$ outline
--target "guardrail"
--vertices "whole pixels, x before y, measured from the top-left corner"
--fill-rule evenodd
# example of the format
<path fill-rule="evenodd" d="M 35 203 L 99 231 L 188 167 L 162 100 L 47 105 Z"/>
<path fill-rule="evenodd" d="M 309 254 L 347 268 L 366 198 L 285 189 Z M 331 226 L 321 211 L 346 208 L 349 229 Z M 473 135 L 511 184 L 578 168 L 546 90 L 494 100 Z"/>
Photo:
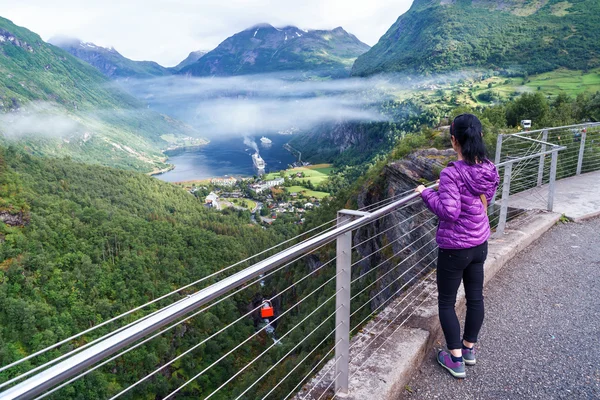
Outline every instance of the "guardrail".
<path fill-rule="evenodd" d="M 521 197 L 527 197 L 536 208 L 554 211 L 554 196 L 556 180 L 565 178 L 600 169 L 600 123 L 588 123 L 575 125 L 542 129 L 511 134 L 504 134 L 498 135 L 496 148 L 495 163 L 501 173 L 501 184 L 496 196 L 501 194 L 500 205 L 500 213 L 491 219 L 491 223 L 497 224 L 496 234 L 501 235 L 504 231 L 509 212 L 511 201 L 511 196 L 521 192 Z M 519 211 L 515 210 L 513 216 L 521 214 L 524 210 Z M 549 164 L 546 159 L 550 158 Z"/>
<path fill-rule="evenodd" d="M 108 389 L 105 394 L 112 399 L 143 393 L 144 385 L 153 379 L 172 377 L 157 397 L 169 398 L 184 393 L 197 398 L 225 398 L 221 391 L 236 379 L 242 381 L 228 398 L 289 398 L 330 357 L 334 357 L 334 384 L 336 396 L 346 394 L 349 389 L 350 337 L 392 301 L 400 299 L 407 307 L 418 307 L 414 301 L 425 292 L 416 292 L 434 271 L 437 248 L 434 237 L 436 218 L 423 206 L 418 194 L 409 191 L 358 210 L 340 210 L 337 218 L 274 247 L 174 291 L 0 368 L 5 380 L 0 386 L 0 400 L 52 397 L 65 398 L 59 391 L 96 371 L 165 335 L 176 340 L 175 330 L 234 298 L 253 305 L 233 312 L 231 321 L 208 327 L 193 346 L 159 358 L 150 372 L 143 371 L 130 380 Z M 545 191 L 544 184 L 548 184 L 545 208 L 553 210 L 554 183 L 560 171 L 568 177 L 573 159 L 559 157 L 562 151 L 570 155 L 574 146 L 560 132 L 585 129 L 578 144 L 574 175 L 600 166 L 600 155 L 596 129 L 600 124 L 588 124 L 499 136 L 496 152 L 497 168 L 503 169 L 500 206 L 492 204 L 490 219 L 497 228 L 497 234 L 502 234 L 510 214 L 510 196 L 535 189 L 536 196 Z M 196 364 L 192 354 L 219 339 L 222 333 L 239 326 L 246 333 L 254 319 L 255 331 L 198 366 L 189 370 L 190 379 L 173 379 L 175 366 L 186 360 L 191 364 Z M 248 360 L 241 366 L 231 361 L 206 392 L 193 384 L 241 351 Z M 145 315 L 94 339 L 91 334 L 145 311 Z M 181 294 L 216 276 L 229 272 L 234 273 L 188 296 Z M 266 300 L 276 309 L 272 317 L 256 317 Z M 151 311 L 159 302 L 181 297 L 164 307 Z M 237 272 L 247 262 L 260 256 L 267 257 Z M 299 310 L 307 301 L 313 301 L 315 307 Z M 291 245 L 275 254 L 268 255 L 284 245 Z M 118 365 L 113 367 L 113 374 L 118 374 Z M 545 162 L 545 157 L 551 157 L 550 165 Z M 264 361 L 267 354 L 273 361 Z M 555 135 L 557 143 L 551 142 Z"/>

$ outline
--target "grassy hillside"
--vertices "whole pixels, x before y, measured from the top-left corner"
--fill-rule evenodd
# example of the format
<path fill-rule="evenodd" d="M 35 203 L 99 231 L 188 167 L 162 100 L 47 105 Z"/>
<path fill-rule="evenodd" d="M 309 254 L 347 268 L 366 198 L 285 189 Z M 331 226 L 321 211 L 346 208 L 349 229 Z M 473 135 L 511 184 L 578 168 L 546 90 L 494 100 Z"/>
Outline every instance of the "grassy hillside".
<path fill-rule="evenodd" d="M 385 72 L 430 73 L 462 70 L 468 68 L 502 69 L 512 74 L 529 74 L 540 73 L 562 68 L 585 70 L 600 66 L 600 26 L 596 22 L 600 16 L 600 3 L 595 0 L 573 0 L 569 1 L 551 0 L 511 0 L 499 2 L 488 0 L 416 0 L 409 11 L 400 17 L 397 21 L 371 50 L 358 58 L 352 70 L 354 75 L 363 76 Z"/>
<path fill-rule="evenodd" d="M 223 76 L 285 71 L 299 71 L 317 74 L 341 76 L 347 74 L 355 59 L 368 50 L 369 46 L 363 43 L 340 27 L 330 31 L 305 31 L 292 26 L 279 29 L 267 24 L 262 24 L 236 34 L 222 42 L 217 48 L 204 55 L 195 63 L 181 69 L 181 73 L 199 76 Z"/>
<path fill-rule="evenodd" d="M 113 48 L 106 48 L 89 43 L 84 43 L 76 39 L 66 38 L 56 38 L 50 40 L 50 42 L 91 65 L 108 77 L 113 79 L 126 78 L 140 78 L 140 79 L 171 75 L 171 70 L 151 61 L 133 61 L 123 56 Z"/>
<path fill-rule="evenodd" d="M 69 156 L 75 160 L 96 163 L 147 172 L 164 166 L 161 150 L 177 144 L 180 138 L 197 135 L 192 129 L 177 121 L 145 109 L 141 103 L 115 86 L 96 69 L 56 47 L 43 42 L 39 36 L 0 17 L 0 142 L 17 144 L 30 153 L 58 157 Z M 172 142 L 166 141 L 162 136 L 175 138 Z"/>

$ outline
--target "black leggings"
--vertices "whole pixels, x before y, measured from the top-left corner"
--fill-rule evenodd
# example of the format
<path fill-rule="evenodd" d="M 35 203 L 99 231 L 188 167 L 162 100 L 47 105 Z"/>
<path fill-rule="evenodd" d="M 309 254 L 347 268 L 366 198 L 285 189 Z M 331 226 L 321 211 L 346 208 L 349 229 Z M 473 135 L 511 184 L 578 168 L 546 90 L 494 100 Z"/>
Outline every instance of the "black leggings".
<path fill-rule="evenodd" d="M 455 304 L 458 289 L 462 279 L 465 288 L 467 309 L 463 340 L 475 343 L 484 319 L 483 285 L 484 275 L 484 263 L 487 257 L 488 245 L 486 241 L 481 245 L 472 248 L 460 250 L 439 249 L 437 267 L 438 305 L 440 321 L 449 350 L 461 348 L 460 331 L 460 325 L 455 312 Z"/>

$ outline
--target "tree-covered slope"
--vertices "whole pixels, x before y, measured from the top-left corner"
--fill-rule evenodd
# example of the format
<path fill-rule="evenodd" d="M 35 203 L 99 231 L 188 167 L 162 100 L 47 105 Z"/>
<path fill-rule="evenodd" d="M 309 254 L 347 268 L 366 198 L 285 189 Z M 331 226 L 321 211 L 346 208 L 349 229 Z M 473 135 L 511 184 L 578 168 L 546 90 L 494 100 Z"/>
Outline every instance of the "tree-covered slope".
<path fill-rule="evenodd" d="M 29 156 L 14 148 L 0 148 L 0 364 L 4 365 L 98 323 L 207 275 L 276 243 L 278 236 L 277 229 L 266 230 L 250 223 L 250 213 L 233 211 L 224 213 L 209 210 L 194 196 L 172 185 L 144 175 L 121 170 Z M 237 304 L 232 298 L 217 308 L 185 324 L 185 330 L 161 337 L 125 363 L 132 366 L 116 373 L 101 371 L 94 374 L 94 386 L 73 385 L 75 392 L 63 391 L 56 398 L 108 398 L 116 383 L 137 376 L 137 368 L 153 368 L 158 361 L 154 353 L 171 358 L 174 352 L 191 346 L 206 327 L 230 316 Z M 221 336 L 219 343 L 226 344 L 235 336 L 253 331 L 252 319 L 248 318 L 237 330 Z M 143 389 L 147 398 L 165 388 L 158 383 Z M 0 382 L 5 381 L 8 375 L 2 372 Z M 172 341 L 178 341 L 171 349 Z"/>
<path fill-rule="evenodd" d="M 72 55 L 86 62 L 96 68 L 103 74 L 111 79 L 128 78 L 150 78 L 158 76 L 166 76 L 172 74 L 171 70 L 151 61 L 134 61 L 125 57 L 113 48 L 106 48 L 90 43 L 84 43 L 77 39 L 69 38 L 54 38 L 49 42 L 68 52 Z"/>
<path fill-rule="evenodd" d="M 175 139 L 195 135 L 192 129 L 177 121 L 146 109 L 143 104 L 117 87 L 93 67 L 57 47 L 46 43 L 36 34 L 0 17 L 0 142 L 18 143 L 20 147 L 32 154 L 60 157 L 68 156 L 76 160 L 145 171 L 150 171 L 165 164 L 161 150 L 177 144 Z"/>
<path fill-rule="evenodd" d="M 305 31 L 291 26 L 279 29 L 267 24 L 261 24 L 236 34 L 222 42 L 218 47 L 200 58 L 197 62 L 184 68 L 179 72 L 199 76 L 208 76 L 213 75 L 220 76 L 249 74 L 284 71 L 308 71 L 330 75 L 342 75 L 347 72 L 356 58 L 368 50 L 369 46 L 363 43 L 340 27 L 330 31 L 324 30 Z"/>
<path fill-rule="evenodd" d="M 506 0 L 501 2 L 489 0 L 415 0 L 410 10 L 400 17 L 397 21 L 371 50 L 358 58 L 353 66 L 352 75 L 363 76 L 386 72 L 427 73 L 445 72 L 472 68 L 501 69 L 520 74 L 546 72 L 560 67 L 583 70 L 600 66 L 600 26 L 597 22 L 600 18 L 600 3 L 596 0 Z"/>

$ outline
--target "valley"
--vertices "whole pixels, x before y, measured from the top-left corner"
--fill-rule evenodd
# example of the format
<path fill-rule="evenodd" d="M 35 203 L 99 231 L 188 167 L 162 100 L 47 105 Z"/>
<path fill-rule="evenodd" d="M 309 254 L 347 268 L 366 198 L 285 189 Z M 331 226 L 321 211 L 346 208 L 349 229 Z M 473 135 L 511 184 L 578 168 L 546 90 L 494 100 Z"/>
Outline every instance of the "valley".
<path fill-rule="evenodd" d="M 0 385 L 27 370 L 91 342 L 119 326 L 191 297 L 197 292 L 336 225 L 338 209 L 364 209 L 413 190 L 418 184 L 438 180 L 441 169 L 457 155 L 452 151 L 448 126 L 456 115 L 473 112 L 482 122 L 484 143 L 493 158 L 498 135 L 521 131 L 520 120 L 532 119 L 532 129 L 600 121 L 600 31 L 593 17 L 600 17 L 598 1 L 474 1 L 418 0 L 374 43 L 366 44 L 337 20 L 343 14 L 327 13 L 327 24 L 313 20 L 319 29 L 304 29 L 294 25 L 265 23 L 258 9 L 225 0 L 227 21 L 209 15 L 210 7 L 199 7 L 193 23 L 177 9 L 153 9 L 150 3 L 123 28 L 110 13 L 100 13 L 108 29 L 122 28 L 127 34 L 152 22 L 146 11 L 162 22 L 153 30 L 186 47 L 177 65 L 131 59 L 90 28 L 89 37 L 42 39 L 33 26 L 22 27 L 0 18 Z M 215 299 L 201 315 L 185 316 L 185 321 L 49 396 L 53 399 L 103 399 L 122 394 L 125 399 L 160 399 L 181 388 L 176 398 L 256 399 L 291 398 L 322 362 L 330 359 L 334 338 L 320 339 L 335 328 L 333 319 L 335 288 L 335 242 L 331 242 L 268 273 L 262 273 L 230 295 Z M 365 306 L 353 309 L 360 321 L 353 332 L 359 331 L 380 306 L 394 299 L 391 277 L 412 279 L 415 273 L 398 268 L 408 257 L 417 256 L 430 265 L 435 257 L 419 241 L 433 241 L 436 222 L 413 203 L 386 219 L 355 231 L 357 266 L 351 273 L 357 300 Z M 148 302 L 149 307 L 127 314 L 123 320 L 79 337 L 11 370 L 2 367 Z M 266 299 L 281 319 L 271 324 L 258 310 Z M 209 49 L 199 37 L 211 29 L 220 35 Z M 399 222 L 411 217 L 418 228 L 406 232 Z M 559 139 L 572 149 L 578 144 L 570 135 Z M 557 160 L 559 174 L 575 160 Z M 169 17 L 181 22 L 177 29 L 166 30 Z M 156 46 L 151 35 L 147 43 L 133 42 L 134 47 Z M 110 3 L 98 3 L 91 13 L 110 8 Z M 256 153 L 266 164 L 263 171 L 256 168 Z M 257 20 L 247 24 L 241 13 Z M 320 328 L 321 338 L 309 336 Z M 377 229 L 385 232 L 370 241 Z"/>

